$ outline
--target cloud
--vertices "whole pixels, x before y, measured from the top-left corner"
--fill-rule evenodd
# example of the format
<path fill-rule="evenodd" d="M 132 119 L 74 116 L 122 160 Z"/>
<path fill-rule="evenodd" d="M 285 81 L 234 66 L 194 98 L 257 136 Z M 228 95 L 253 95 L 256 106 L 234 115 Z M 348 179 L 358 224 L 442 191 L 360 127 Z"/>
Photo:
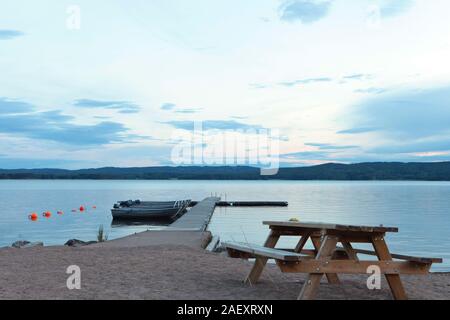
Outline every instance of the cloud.
<path fill-rule="evenodd" d="M 376 154 L 399 154 L 444 151 L 450 150 L 450 87 L 416 90 L 407 90 L 374 97 L 359 104 L 353 109 L 352 115 L 354 128 L 340 131 L 341 134 L 356 134 L 370 132 L 375 132 L 383 143 L 366 151 Z"/>
<path fill-rule="evenodd" d="M 102 120 L 111 119 L 111 117 L 107 116 L 94 116 L 95 119 L 101 119 Z"/>
<path fill-rule="evenodd" d="M 435 161 L 446 161 L 450 159 L 450 86 L 426 89 L 412 89 L 390 92 L 368 97 L 355 106 L 345 115 L 345 119 L 351 119 L 348 128 L 337 133 L 348 135 L 348 141 L 351 141 L 353 135 L 369 133 L 373 135 L 366 145 L 359 147 L 350 143 L 346 145 L 341 145 L 329 143 L 307 143 L 306 145 L 318 149 L 307 152 L 302 152 L 285 155 L 286 159 L 293 161 L 320 161 L 349 162 L 394 161 L 412 162 Z"/>
<path fill-rule="evenodd" d="M 288 87 L 292 87 L 298 85 L 305 85 L 309 84 L 318 83 L 332 82 L 333 80 L 332 78 L 328 77 L 314 77 L 316 78 L 311 78 L 299 79 L 290 81 L 286 81 L 280 82 L 276 84 L 275 85 L 278 85 Z M 250 83 L 249 86 L 253 89 L 264 89 L 269 88 L 275 86 L 273 85 L 275 84 L 254 83 Z"/>
<path fill-rule="evenodd" d="M 450 131 L 450 87 L 423 90 L 410 90 L 383 95 L 364 101 L 355 107 L 354 114 L 358 121 L 356 128 L 368 128 L 372 130 L 376 128 L 389 134 L 398 137 L 408 137 L 423 138 L 435 135 L 439 135 Z M 343 133 L 359 133 L 347 131 Z"/>
<path fill-rule="evenodd" d="M 373 148 L 368 151 L 375 153 L 388 154 L 407 154 L 433 152 L 450 151 L 450 136 L 445 137 L 441 137 L 440 139 L 432 140 L 406 142 L 401 142 L 394 144 L 385 145 Z"/>
<path fill-rule="evenodd" d="M 343 130 L 336 132 L 339 134 L 357 134 L 373 132 L 378 130 L 378 128 L 370 127 L 358 127 L 354 128 Z"/>
<path fill-rule="evenodd" d="M 279 155 L 283 159 L 289 159 L 294 160 L 292 159 L 299 160 L 315 160 L 330 159 L 329 156 L 330 155 L 328 152 L 320 151 L 307 151 L 303 152 L 298 152 Z"/>
<path fill-rule="evenodd" d="M 30 104 L 23 102 L 0 97 L 0 115 L 3 114 L 9 114 L 24 113 L 33 111 L 34 107 Z"/>
<path fill-rule="evenodd" d="M 12 157 L 4 156 L 0 155 L 0 168 L 2 169 L 34 168 L 38 169 L 41 168 L 56 168 L 67 167 L 72 165 L 76 165 L 81 166 L 86 165 L 86 162 L 82 161 L 72 160 L 56 159 L 42 158 L 44 159 L 38 158 L 26 158 Z"/>
<path fill-rule="evenodd" d="M 382 17 L 392 17 L 397 16 L 403 13 L 408 10 L 414 5 L 414 1 L 412 0 L 385 0 L 380 7 L 380 13 Z"/>
<path fill-rule="evenodd" d="M 259 83 L 252 83 L 248 85 L 253 89 L 264 89 L 268 87 L 268 85 Z"/>
<path fill-rule="evenodd" d="M 184 109 L 179 109 L 175 110 L 176 113 L 187 114 L 191 114 L 196 113 L 202 110 L 201 108 L 186 108 Z"/>
<path fill-rule="evenodd" d="M 248 119 L 248 116 L 231 116 L 231 118 L 239 120 L 243 120 Z"/>
<path fill-rule="evenodd" d="M 122 124 L 113 122 L 103 122 L 93 125 L 77 125 L 67 122 L 71 117 L 62 115 L 56 112 L 52 113 L 38 113 L 18 115 L 12 115 L 0 116 L 0 133 L 14 134 L 34 139 L 39 139 L 53 141 L 73 145 L 98 145 L 107 144 L 113 142 L 123 142 L 126 140 L 124 134 L 127 130 Z"/>
<path fill-rule="evenodd" d="M 305 145 L 314 147 L 318 147 L 321 150 L 342 150 L 353 149 L 358 148 L 358 146 L 350 145 L 335 145 L 331 144 L 315 143 L 306 143 Z"/>
<path fill-rule="evenodd" d="M 281 154 L 280 157 L 283 160 L 287 161 L 292 161 L 297 164 L 300 161 L 319 161 L 327 162 L 338 161 L 337 158 L 349 153 L 351 154 L 355 152 L 349 152 L 355 150 L 359 148 L 358 146 L 348 145 L 338 145 L 326 143 L 306 143 L 305 146 L 315 147 L 319 150 L 303 151 L 285 154 Z"/>
<path fill-rule="evenodd" d="M 355 90 L 356 93 L 369 94 L 381 94 L 387 92 L 387 89 L 383 88 L 369 87 L 371 88 L 359 89 Z"/>
<path fill-rule="evenodd" d="M 299 21 L 306 24 L 312 23 L 321 19 L 325 17 L 328 13 L 330 5 L 329 1 L 324 2 L 303 0 L 292 0 L 288 1 L 284 1 L 279 7 L 280 15 L 281 20 L 290 22 Z"/>
<path fill-rule="evenodd" d="M 373 76 L 370 74 L 363 74 L 359 73 L 361 74 L 354 74 L 348 75 L 343 77 L 344 80 L 362 80 L 371 78 Z"/>
<path fill-rule="evenodd" d="M 336 152 L 316 151 L 311 151 L 309 152 L 300 152 L 280 155 L 280 164 L 283 163 L 299 164 L 303 161 L 310 164 L 328 163 L 332 162 L 337 163 L 347 163 L 382 162 L 423 162 L 450 161 L 450 152 L 444 152 L 414 153 L 374 153 L 370 152 L 366 153 L 348 153 L 350 154 Z"/>
<path fill-rule="evenodd" d="M 332 78 L 326 77 L 321 77 L 317 78 L 310 78 L 298 80 L 291 81 L 278 83 L 281 84 L 279 85 L 290 87 L 301 84 L 307 84 L 321 82 L 331 82 L 332 80 Z"/>
<path fill-rule="evenodd" d="M 107 101 L 101 100 L 83 99 L 79 99 L 74 102 L 74 106 L 84 108 L 94 108 L 105 109 L 116 110 L 120 113 L 125 114 L 131 114 L 138 113 L 141 108 L 137 105 L 133 103 L 126 101 Z"/>
<path fill-rule="evenodd" d="M 199 112 L 204 109 L 200 108 L 181 108 L 176 105 L 177 104 L 171 103 L 165 103 L 161 106 L 161 110 L 168 111 L 173 111 L 176 113 L 187 114 L 191 114 Z"/>
<path fill-rule="evenodd" d="M 10 30 L 0 29 L 0 40 L 8 40 L 22 36 L 26 35 L 23 32 L 15 30 Z"/>
<path fill-rule="evenodd" d="M 379 162 L 437 162 L 448 161 L 450 160 L 450 156 L 446 155 L 431 155 L 427 157 L 410 154 L 366 154 L 368 155 L 363 155 L 344 157 L 337 157 L 332 159 L 332 162 L 343 163 L 356 163 Z"/>
<path fill-rule="evenodd" d="M 161 106 L 161 110 L 167 110 L 165 111 L 172 110 L 177 106 L 175 104 L 171 103 L 165 103 Z"/>
<path fill-rule="evenodd" d="M 233 120 L 206 120 L 201 122 L 203 131 L 204 130 L 258 130 L 263 129 L 263 127 L 259 125 L 253 125 L 235 121 Z M 190 131 L 194 129 L 194 121 L 170 121 L 164 123 L 172 126 L 177 129 L 188 130 Z"/>
<path fill-rule="evenodd" d="M 74 117 L 63 114 L 59 110 L 55 110 L 42 112 L 36 112 L 34 106 L 25 102 L 2 99 L 2 104 L 9 108 L 14 107 L 20 109 L 21 113 L 6 113 L 4 112 L 0 113 L 0 133 L 7 134 L 29 138 L 58 142 L 73 145 L 102 145 L 117 142 L 127 142 L 138 137 L 127 134 L 128 130 L 123 124 L 109 121 L 106 121 L 91 125 L 81 125 L 73 123 Z"/>

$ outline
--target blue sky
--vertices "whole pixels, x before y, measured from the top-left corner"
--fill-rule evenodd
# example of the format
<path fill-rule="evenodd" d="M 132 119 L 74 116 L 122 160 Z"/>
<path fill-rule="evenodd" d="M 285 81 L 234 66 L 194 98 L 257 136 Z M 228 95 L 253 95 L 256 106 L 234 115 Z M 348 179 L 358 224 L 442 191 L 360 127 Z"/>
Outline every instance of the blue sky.
<path fill-rule="evenodd" d="M 205 130 L 240 130 L 269 128 L 280 130 L 280 158 L 283 165 L 309 165 L 330 162 L 393 161 L 450 161 L 450 25 L 447 17 L 450 7 L 448 0 L 226 0 L 86 1 L 44 0 L 40 1 L 19 0 L 0 3 L 0 168 L 135 166 L 169 165 L 175 130 L 191 131 L 193 120 L 202 120 Z M 79 31 L 67 28 L 68 8 L 73 5 L 80 7 L 81 22 Z"/>

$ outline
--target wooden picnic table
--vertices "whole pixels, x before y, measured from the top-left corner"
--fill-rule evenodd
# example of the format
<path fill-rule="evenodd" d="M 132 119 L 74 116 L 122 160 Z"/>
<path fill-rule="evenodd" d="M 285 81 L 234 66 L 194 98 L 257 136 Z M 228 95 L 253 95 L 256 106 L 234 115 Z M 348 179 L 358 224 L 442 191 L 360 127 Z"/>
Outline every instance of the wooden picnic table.
<path fill-rule="evenodd" d="M 295 273 L 307 273 L 308 275 L 298 298 L 306 300 L 314 299 L 318 291 L 321 279 L 325 275 L 329 283 L 334 284 L 340 283 L 338 274 L 367 274 L 369 267 L 376 266 L 386 278 L 394 298 L 399 300 L 408 299 L 399 274 L 428 274 L 432 263 L 441 263 L 443 259 L 415 257 L 396 254 L 391 254 L 385 240 L 386 232 L 398 232 L 398 228 L 379 226 L 359 226 L 319 223 L 287 222 L 279 222 L 269 221 L 262 224 L 269 226 L 270 233 L 263 247 L 259 246 L 240 243 L 224 243 L 230 256 L 238 258 L 256 258 L 253 268 L 245 279 L 246 283 L 255 284 L 259 280 L 268 259 L 274 259 L 282 272 Z M 296 236 L 300 238 L 295 248 L 285 249 L 275 249 L 277 243 L 281 236 Z M 372 245 L 375 251 L 355 249 L 353 243 L 367 243 Z M 360 261 L 357 254 L 375 255 L 379 260 Z M 315 250 L 308 250 L 304 248 L 309 239 L 312 243 Z M 342 247 L 337 247 L 338 243 L 342 243 Z"/>

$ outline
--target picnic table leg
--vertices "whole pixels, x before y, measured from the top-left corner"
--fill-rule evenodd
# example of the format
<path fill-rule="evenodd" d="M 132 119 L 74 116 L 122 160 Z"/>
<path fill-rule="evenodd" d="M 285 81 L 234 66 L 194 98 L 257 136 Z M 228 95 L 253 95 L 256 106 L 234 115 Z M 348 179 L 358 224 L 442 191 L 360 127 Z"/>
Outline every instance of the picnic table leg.
<path fill-rule="evenodd" d="M 308 239 L 309 239 L 310 235 L 311 234 L 306 234 L 302 236 L 301 237 L 299 241 L 296 246 L 294 251 L 297 253 L 301 253 L 301 252 L 306 244 Z"/>
<path fill-rule="evenodd" d="M 391 291 L 393 295 L 396 300 L 406 300 L 407 298 L 402 282 L 399 275 L 391 274 L 386 274 L 385 276 L 390 287 Z M 372 238 L 372 243 L 379 260 L 388 261 L 392 261 L 392 257 L 390 253 L 386 243 L 384 239 L 384 235 L 380 235 Z"/>
<path fill-rule="evenodd" d="M 327 279 L 330 284 L 340 284 L 340 281 L 338 275 L 333 273 L 327 273 L 326 275 Z M 321 247 L 321 241 L 320 237 L 311 237 L 312 242 L 316 252 L 320 252 L 319 251 Z"/>
<path fill-rule="evenodd" d="M 348 259 L 352 260 L 359 261 L 356 251 L 353 248 L 350 242 L 344 241 L 342 241 L 342 244 L 348 257 Z"/>
<path fill-rule="evenodd" d="M 265 266 L 268 260 L 267 258 L 260 257 L 256 257 L 254 265 L 252 269 L 249 274 L 244 281 L 244 283 L 250 284 L 254 284 L 258 281 Z M 280 236 L 279 234 L 271 230 L 271 231 L 264 245 L 266 247 L 270 248 L 274 248 L 279 240 Z"/>
<path fill-rule="evenodd" d="M 319 288 L 321 279 L 323 277 L 323 273 L 316 274 L 309 274 L 298 298 L 300 300 L 313 300 L 315 297 Z M 315 259 L 318 260 L 330 260 L 336 248 L 337 241 L 337 237 L 331 236 L 325 236 L 317 255 Z"/>

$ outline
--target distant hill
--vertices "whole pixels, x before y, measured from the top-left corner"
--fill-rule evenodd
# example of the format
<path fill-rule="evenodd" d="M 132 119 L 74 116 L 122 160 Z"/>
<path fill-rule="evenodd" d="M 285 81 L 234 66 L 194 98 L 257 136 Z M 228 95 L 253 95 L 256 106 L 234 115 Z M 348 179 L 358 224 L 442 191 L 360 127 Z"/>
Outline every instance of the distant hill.
<path fill-rule="evenodd" d="M 122 179 L 134 179 L 145 180 L 168 179 L 193 180 L 319 180 L 417 180 L 440 181 L 450 181 L 450 162 L 428 163 L 388 163 L 377 162 L 373 163 L 345 164 L 332 163 L 307 167 L 281 168 L 276 176 L 261 176 L 259 168 L 242 166 L 230 167 L 161 167 L 121 168 L 109 167 L 94 169 L 69 170 L 57 169 L 20 169 L 10 170 L 0 169 L 0 179 Z"/>

